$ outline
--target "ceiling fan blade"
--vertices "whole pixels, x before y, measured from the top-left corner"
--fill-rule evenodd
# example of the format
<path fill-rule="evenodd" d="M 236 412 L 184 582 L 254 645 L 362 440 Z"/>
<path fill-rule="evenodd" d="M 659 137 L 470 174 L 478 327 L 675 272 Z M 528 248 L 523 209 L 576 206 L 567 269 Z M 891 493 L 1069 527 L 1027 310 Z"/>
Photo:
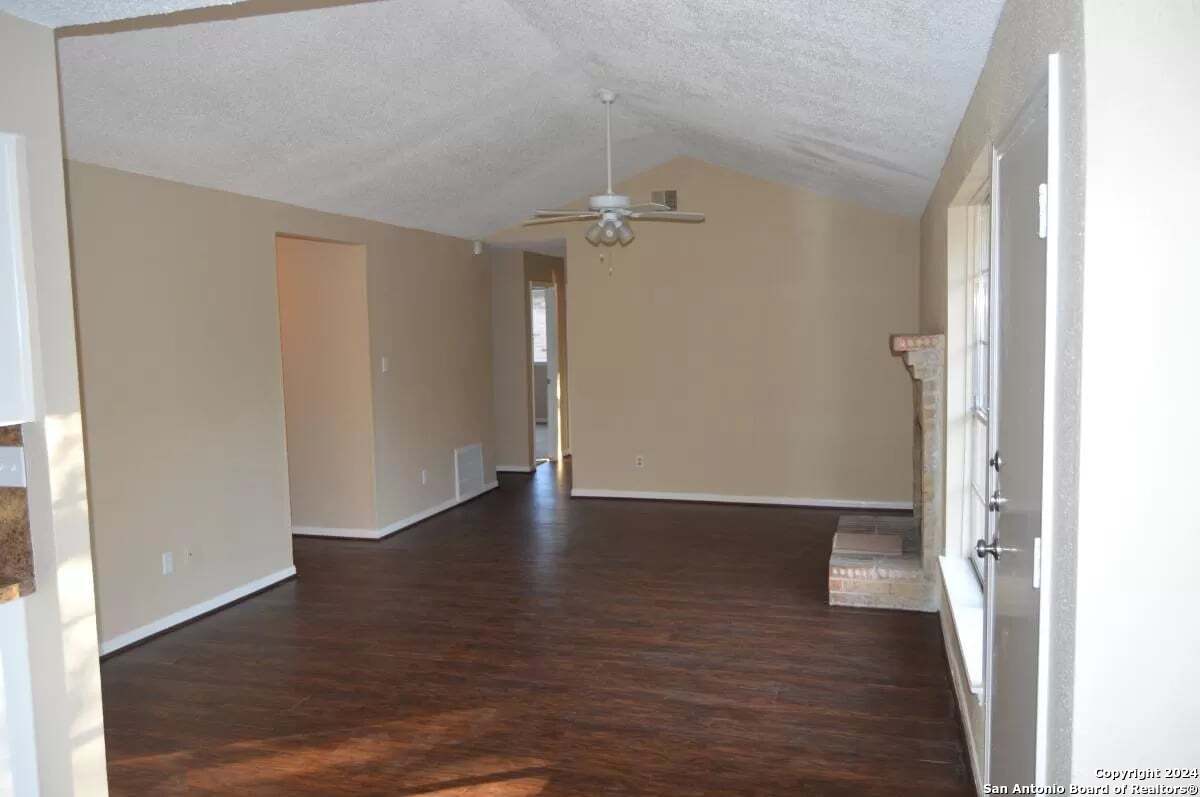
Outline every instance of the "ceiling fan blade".
<path fill-rule="evenodd" d="M 548 209 L 544 210 L 535 210 L 532 214 L 536 217 L 545 217 L 572 216 L 592 212 L 586 209 Z"/>
<path fill-rule="evenodd" d="M 664 212 L 672 210 L 668 205 L 652 202 L 629 206 L 628 210 L 632 212 Z"/>
<path fill-rule="evenodd" d="M 597 213 L 584 213 L 576 212 L 571 215 L 562 215 L 546 217 L 528 219 L 523 222 L 523 226 L 582 220 L 592 220 L 601 218 L 601 214 Z"/>
<path fill-rule="evenodd" d="M 647 212 L 636 212 L 629 215 L 630 219 L 638 220 L 661 221 L 688 222 L 701 222 L 705 221 L 705 215 L 702 213 L 671 211 L 651 211 Z"/>

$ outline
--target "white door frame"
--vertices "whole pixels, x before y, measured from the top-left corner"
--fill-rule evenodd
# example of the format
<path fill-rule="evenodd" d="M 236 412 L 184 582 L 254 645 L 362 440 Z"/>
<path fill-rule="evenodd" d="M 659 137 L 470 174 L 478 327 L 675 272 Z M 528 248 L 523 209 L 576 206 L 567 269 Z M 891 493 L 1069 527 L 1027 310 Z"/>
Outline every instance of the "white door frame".
<path fill-rule="evenodd" d="M 1028 102 L 992 151 L 992 302 L 990 306 L 992 343 L 989 393 L 995 414 L 1003 397 L 999 395 L 998 364 L 1002 343 L 999 332 L 1001 317 L 1000 304 L 1006 299 L 999 295 L 1000 247 L 999 213 L 1003 188 L 998 167 L 1000 160 L 1025 128 L 1043 93 L 1047 96 L 1048 148 L 1047 152 L 1045 342 L 1043 397 L 1043 416 L 1040 574 L 1036 717 L 1035 722 L 1035 777 L 1037 785 L 1048 785 L 1049 743 L 1049 657 L 1053 599 L 1052 565 L 1054 504 L 1055 408 L 1057 357 L 1057 313 L 1059 210 L 1059 190 L 1061 175 L 1061 93 L 1060 56 L 1056 53 L 1049 56 L 1046 77 L 1037 83 Z M 993 698 L 995 579 L 986 579 L 985 614 L 983 782 L 990 783 Z M 998 420 L 989 429 L 988 451 L 996 451 Z M 995 513 L 989 513 L 987 539 L 995 540 Z M 994 569 L 994 560 L 989 560 L 989 573 Z"/>
<path fill-rule="evenodd" d="M 543 388 L 546 392 L 547 423 L 550 446 L 548 457 L 552 462 L 557 462 L 561 457 L 561 449 L 559 429 L 560 413 L 558 389 L 559 372 L 558 335 L 558 292 L 555 284 L 545 288 L 546 306 L 547 366 L 546 370 L 547 380 Z"/>

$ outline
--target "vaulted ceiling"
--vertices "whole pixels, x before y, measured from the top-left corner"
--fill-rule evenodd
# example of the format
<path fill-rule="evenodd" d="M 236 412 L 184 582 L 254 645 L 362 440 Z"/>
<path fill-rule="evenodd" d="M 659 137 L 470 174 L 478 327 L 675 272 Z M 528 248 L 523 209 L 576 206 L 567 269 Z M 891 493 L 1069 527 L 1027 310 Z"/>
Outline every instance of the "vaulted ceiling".
<path fill-rule="evenodd" d="M 238 0 L 0 0 L 0 10 L 42 25 L 52 27 L 70 26 L 104 22 L 171 13 L 195 8 L 231 5 Z"/>
<path fill-rule="evenodd" d="M 593 93 L 604 85 L 622 94 L 613 112 L 618 177 L 682 154 L 899 213 L 918 215 L 925 205 L 985 58 L 1003 0 L 658 0 L 654 2 L 507 0 L 376 0 L 280 13 L 210 10 L 208 21 L 110 28 L 61 38 L 60 53 L 68 157 L 79 160 L 320 209 L 472 238 L 515 224 L 533 207 L 553 205 L 603 188 L 602 113 Z M 185 5 L 93 0 L 88 8 Z"/>

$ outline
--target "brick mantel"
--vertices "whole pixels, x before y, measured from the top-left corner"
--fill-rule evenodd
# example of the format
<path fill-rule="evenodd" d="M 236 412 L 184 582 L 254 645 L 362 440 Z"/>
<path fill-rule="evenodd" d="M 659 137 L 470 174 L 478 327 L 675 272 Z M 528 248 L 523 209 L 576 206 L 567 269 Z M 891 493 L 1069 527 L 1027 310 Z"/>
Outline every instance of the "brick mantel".
<path fill-rule="evenodd" d="M 945 352 L 945 335 L 936 335 L 892 335 L 890 339 L 890 347 L 893 354 L 900 356 L 915 381 L 937 382 L 939 391 L 944 370 Z"/>

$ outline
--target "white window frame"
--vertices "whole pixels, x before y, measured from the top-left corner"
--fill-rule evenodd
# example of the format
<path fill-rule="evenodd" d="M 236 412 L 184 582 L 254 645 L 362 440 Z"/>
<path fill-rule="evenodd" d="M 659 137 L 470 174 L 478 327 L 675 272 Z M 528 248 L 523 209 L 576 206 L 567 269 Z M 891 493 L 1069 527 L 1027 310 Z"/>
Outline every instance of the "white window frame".
<path fill-rule="evenodd" d="M 968 375 L 969 389 L 969 408 L 965 443 L 966 447 L 962 535 L 962 550 L 980 581 L 984 582 L 986 569 L 982 560 L 975 555 L 976 542 L 987 537 L 989 520 L 988 497 L 989 486 L 988 453 L 992 390 L 990 369 L 991 323 L 990 312 L 993 307 L 992 284 L 991 198 L 989 183 L 981 189 L 967 209 L 967 260 L 965 300 L 965 321 L 964 373 Z"/>

